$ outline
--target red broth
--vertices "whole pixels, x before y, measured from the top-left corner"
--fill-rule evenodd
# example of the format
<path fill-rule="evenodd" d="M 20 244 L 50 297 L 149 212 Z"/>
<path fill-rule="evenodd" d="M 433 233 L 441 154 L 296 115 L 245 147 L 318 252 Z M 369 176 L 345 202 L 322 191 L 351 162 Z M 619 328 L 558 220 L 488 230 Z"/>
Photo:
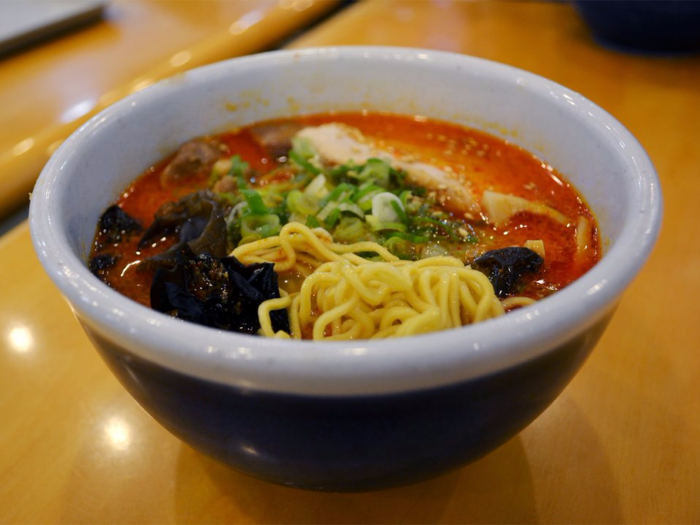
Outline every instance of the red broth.
<path fill-rule="evenodd" d="M 502 228 L 495 227 L 481 217 L 472 217 L 467 226 L 478 236 L 478 242 L 465 247 L 462 258 L 467 264 L 477 255 L 490 250 L 511 246 L 521 246 L 527 240 L 543 240 L 546 252 L 543 265 L 537 273 L 525 278 L 517 294 L 540 299 L 564 287 L 588 271 L 600 257 L 600 243 L 595 219 L 580 195 L 556 170 L 528 152 L 503 140 L 479 131 L 425 118 L 376 113 L 332 113 L 290 119 L 303 126 L 334 122 L 343 123 L 357 128 L 380 147 L 400 155 L 405 155 L 454 173 L 467 180 L 471 190 L 479 202 L 484 191 L 491 190 L 514 195 L 552 207 L 572 220 L 570 224 L 563 225 L 545 216 L 527 212 L 518 213 Z M 98 234 L 91 257 L 108 253 L 117 257 L 116 265 L 101 272 L 100 277 L 113 288 L 146 306 L 150 306 L 149 291 L 153 273 L 138 266 L 139 262 L 168 248 L 175 240 L 167 235 L 146 248 L 138 249 L 139 235 L 133 236 L 124 243 L 104 245 Z M 207 187 L 208 176 L 184 178 L 175 185 L 161 184 L 161 172 L 173 157 L 169 157 L 138 176 L 115 203 L 147 228 L 153 220 L 153 215 L 164 203 L 176 200 L 190 192 Z M 237 154 L 257 172 L 257 181 L 251 181 L 253 187 L 269 183 L 264 175 L 277 167 L 277 162 L 252 136 L 249 128 L 245 127 L 214 137 L 223 144 L 222 158 Z M 586 252 L 577 256 L 576 218 L 584 216 L 591 225 Z M 296 276 L 280 275 L 280 283 L 297 281 Z M 464 221 L 459 210 L 450 210 L 450 215 Z"/>

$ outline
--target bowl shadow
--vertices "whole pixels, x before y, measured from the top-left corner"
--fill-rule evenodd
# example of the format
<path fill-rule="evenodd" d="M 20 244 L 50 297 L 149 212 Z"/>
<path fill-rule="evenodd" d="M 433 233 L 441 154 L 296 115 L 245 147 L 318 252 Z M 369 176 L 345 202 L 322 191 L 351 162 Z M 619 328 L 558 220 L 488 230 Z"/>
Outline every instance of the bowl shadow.
<path fill-rule="evenodd" d="M 332 493 L 308 491 L 271 484 L 235 471 L 181 443 L 176 471 L 174 511 L 176 523 L 229 523 L 284 524 L 475 523 L 522 523 L 577 522 L 618 523 L 623 521 L 616 482 L 605 449 L 591 423 L 567 390 L 558 400 L 524 431 L 482 459 L 434 479 L 402 487 L 362 493 Z M 200 499 L 210 501 L 204 512 L 201 504 L 193 504 L 193 499 Z M 576 451 L 585 452 L 585 461 L 581 461 Z"/>
<path fill-rule="evenodd" d="M 436 523 L 447 517 L 449 521 L 468 522 L 502 521 L 491 514 L 495 509 L 480 502 L 471 506 L 470 501 L 481 500 L 481 495 L 493 500 L 497 507 L 501 495 L 519 493 L 516 507 L 510 506 L 509 511 L 514 521 L 536 523 L 534 496 L 526 455 L 520 437 L 515 437 L 495 451 L 475 463 L 430 480 L 402 487 L 362 493 L 333 493 L 308 491 L 271 484 L 236 472 L 183 444 L 179 458 L 176 494 L 176 513 L 178 523 L 193 523 L 205 519 L 209 523 L 297 523 L 354 524 L 403 523 L 407 524 Z M 217 493 L 217 509 L 205 517 L 192 515 L 191 499 L 193 483 L 209 485 L 204 490 Z"/>

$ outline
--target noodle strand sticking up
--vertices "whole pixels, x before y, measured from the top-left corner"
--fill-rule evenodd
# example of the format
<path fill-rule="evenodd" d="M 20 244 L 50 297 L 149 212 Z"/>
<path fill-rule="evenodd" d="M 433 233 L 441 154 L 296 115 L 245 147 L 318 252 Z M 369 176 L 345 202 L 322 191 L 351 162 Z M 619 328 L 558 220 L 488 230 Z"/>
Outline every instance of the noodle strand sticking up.
<path fill-rule="evenodd" d="M 288 223 L 278 235 L 240 246 L 231 254 L 245 264 L 257 262 L 273 262 L 278 273 L 294 269 L 307 276 L 299 291 L 289 294 L 282 290 L 282 298 L 264 301 L 258 309 L 262 335 L 273 337 L 310 337 L 316 340 L 363 339 L 404 336 L 457 327 L 504 314 L 504 309 L 485 274 L 464 265 L 459 259 L 447 256 L 411 261 L 400 260 L 376 243 L 364 242 L 346 245 L 334 243 L 323 229 L 312 230 L 301 223 Z M 291 334 L 280 331 L 275 333 L 271 326 L 270 311 L 287 307 L 290 319 Z M 359 256 L 359 252 L 376 254 L 381 260 L 369 260 Z M 311 263 L 312 271 L 302 268 Z"/>

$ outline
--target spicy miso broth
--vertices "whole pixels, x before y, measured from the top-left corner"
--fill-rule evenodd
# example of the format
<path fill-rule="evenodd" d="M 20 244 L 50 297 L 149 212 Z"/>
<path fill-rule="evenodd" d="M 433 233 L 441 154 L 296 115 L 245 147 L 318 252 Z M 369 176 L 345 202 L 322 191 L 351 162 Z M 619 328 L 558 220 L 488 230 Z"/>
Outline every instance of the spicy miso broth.
<path fill-rule="evenodd" d="M 108 285 L 136 301 L 179 318 L 222 329 L 282 337 L 354 339 L 412 334 L 470 324 L 547 297 L 581 276 L 599 260 L 600 246 L 595 219 L 578 192 L 551 166 L 526 151 L 484 132 L 426 118 L 378 113 L 334 113 L 259 123 L 221 134 L 195 138 L 135 179 L 101 218 L 90 259 L 90 270 Z M 442 310 L 449 311 L 452 324 L 442 324 Z"/>

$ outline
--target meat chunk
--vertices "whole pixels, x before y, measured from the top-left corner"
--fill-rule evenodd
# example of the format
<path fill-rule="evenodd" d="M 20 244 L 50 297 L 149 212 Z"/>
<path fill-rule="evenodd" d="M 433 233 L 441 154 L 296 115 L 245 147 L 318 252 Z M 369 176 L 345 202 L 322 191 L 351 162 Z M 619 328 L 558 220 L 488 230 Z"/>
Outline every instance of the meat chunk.
<path fill-rule="evenodd" d="M 306 140 L 325 163 L 332 164 L 343 164 L 351 161 L 357 164 L 364 164 L 369 158 L 379 158 L 389 163 L 393 168 L 406 172 L 408 182 L 435 191 L 439 202 L 447 207 L 478 216 L 479 206 L 468 187 L 458 177 L 430 164 L 397 157 L 390 153 L 377 147 L 357 129 L 343 124 L 330 123 L 315 127 L 307 127 L 300 130 L 297 136 Z"/>
<path fill-rule="evenodd" d="M 291 140 L 294 135 L 300 130 L 302 126 L 295 123 L 290 122 L 288 123 L 281 123 L 259 124 L 250 128 L 251 135 L 255 142 L 264 149 L 269 156 L 275 159 L 286 156 L 292 146 Z"/>
<path fill-rule="evenodd" d="M 223 145 L 216 141 L 199 138 L 184 143 L 179 149 L 173 158 L 163 171 L 160 178 L 161 185 L 167 186 L 181 179 L 188 177 L 194 177 L 207 176 L 215 163 L 222 156 L 223 150 Z"/>

